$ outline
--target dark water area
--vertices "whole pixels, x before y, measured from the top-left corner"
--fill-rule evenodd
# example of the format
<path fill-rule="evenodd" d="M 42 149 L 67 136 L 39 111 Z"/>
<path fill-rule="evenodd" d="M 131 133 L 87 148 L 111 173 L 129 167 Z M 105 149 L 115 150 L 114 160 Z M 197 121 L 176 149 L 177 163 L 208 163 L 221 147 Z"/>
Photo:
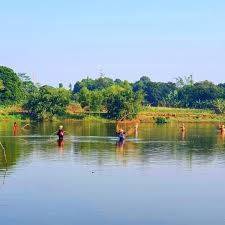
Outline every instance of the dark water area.
<path fill-rule="evenodd" d="M 56 140 L 56 136 L 52 134 L 56 131 L 59 124 L 55 123 L 34 124 L 30 129 L 20 131 L 14 135 L 11 122 L 0 124 L 0 140 L 6 150 L 6 158 L 0 149 L 0 212 L 1 224 L 8 225 L 72 225 L 76 224 L 117 225 L 135 224 L 144 225 L 200 225 L 225 224 L 225 137 L 218 133 L 216 129 L 216 124 L 188 124 L 185 134 L 180 133 L 179 124 L 156 125 L 152 124 L 140 124 L 138 137 L 130 136 L 123 145 L 116 145 L 115 125 L 109 123 L 65 122 L 64 127 L 67 132 L 63 143 L 60 147 Z"/>

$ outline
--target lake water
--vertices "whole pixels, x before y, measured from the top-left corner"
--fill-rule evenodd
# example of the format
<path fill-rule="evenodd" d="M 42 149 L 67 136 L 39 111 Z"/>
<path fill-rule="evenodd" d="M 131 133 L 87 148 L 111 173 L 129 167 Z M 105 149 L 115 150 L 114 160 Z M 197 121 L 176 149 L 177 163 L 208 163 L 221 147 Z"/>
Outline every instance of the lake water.
<path fill-rule="evenodd" d="M 138 137 L 131 137 L 122 145 L 116 145 L 115 128 L 114 124 L 78 122 L 65 122 L 64 127 L 67 132 L 63 146 L 58 146 L 55 136 L 50 135 L 59 127 L 56 123 L 35 124 L 31 129 L 20 132 L 14 136 L 12 130 L 12 123 L 0 123 L 0 140 L 6 149 L 7 168 L 3 151 L 0 152 L 0 215 L 1 225 L 84 225 L 88 224 L 105 225 L 191 225 L 225 225 L 225 139 L 216 130 L 215 124 L 188 124 L 186 134 L 180 134 L 178 124 L 157 125 L 151 124 L 140 124 Z"/>

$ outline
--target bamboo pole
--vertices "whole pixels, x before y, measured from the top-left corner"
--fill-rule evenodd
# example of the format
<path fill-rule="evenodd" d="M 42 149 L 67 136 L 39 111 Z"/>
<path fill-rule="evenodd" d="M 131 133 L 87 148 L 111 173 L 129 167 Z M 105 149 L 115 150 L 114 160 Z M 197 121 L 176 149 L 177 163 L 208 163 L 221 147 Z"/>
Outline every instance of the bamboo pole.
<path fill-rule="evenodd" d="M 6 150 L 2 144 L 0 140 L 0 145 L 2 148 L 5 160 L 6 164 L 7 167 L 7 159 L 6 154 Z"/>

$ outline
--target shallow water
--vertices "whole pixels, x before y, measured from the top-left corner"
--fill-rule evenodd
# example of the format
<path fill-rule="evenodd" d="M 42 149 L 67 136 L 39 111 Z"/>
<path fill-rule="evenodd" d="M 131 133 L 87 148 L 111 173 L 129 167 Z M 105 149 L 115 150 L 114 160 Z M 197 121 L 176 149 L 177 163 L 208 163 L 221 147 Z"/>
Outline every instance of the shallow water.
<path fill-rule="evenodd" d="M 7 167 L 3 152 L 0 152 L 0 212 L 1 224 L 8 225 L 69 225 L 80 224 L 112 225 L 138 224 L 143 225 L 147 224 L 160 225 L 200 225 L 225 224 L 225 181 L 224 177 L 225 169 L 225 139 L 217 133 L 215 124 L 188 124 L 186 134 L 180 134 L 178 124 L 159 125 L 147 124 L 142 124 L 139 129 L 138 137 L 129 137 L 123 145 L 116 145 L 115 128 L 114 124 L 75 122 L 77 123 L 63 123 L 67 133 L 63 146 L 59 146 L 53 133 L 57 128 L 58 124 L 53 123 L 35 124 L 28 130 L 21 131 L 14 136 L 12 132 L 12 123 L 1 123 L 0 130 L 0 139 L 6 150 Z"/>

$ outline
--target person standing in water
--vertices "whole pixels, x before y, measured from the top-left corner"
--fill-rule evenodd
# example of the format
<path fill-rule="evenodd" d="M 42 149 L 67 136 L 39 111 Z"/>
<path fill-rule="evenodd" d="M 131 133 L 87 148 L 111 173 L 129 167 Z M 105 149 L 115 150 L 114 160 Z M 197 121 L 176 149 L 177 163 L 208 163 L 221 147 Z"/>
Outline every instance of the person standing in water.
<path fill-rule="evenodd" d="M 59 129 L 56 134 L 57 134 L 58 138 L 58 144 L 59 146 L 63 146 L 63 142 L 64 134 L 65 133 L 63 129 L 63 126 L 61 125 L 60 124 Z"/>
<path fill-rule="evenodd" d="M 182 123 L 181 130 L 181 132 L 185 132 L 186 131 L 186 127 L 185 127 L 184 123 Z"/>
<path fill-rule="evenodd" d="M 21 127 L 16 123 L 18 122 L 14 122 L 13 127 L 13 134 L 16 135 L 17 135 L 17 134 L 20 129 L 21 132 L 27 130 L 28 130 L 32 127 L 31 126 L 30 124 L 27 124 Z"/>
<path fill-rule="evenodd" d="M 139 124 L 137 122 L 135 125 L 134 132 L 135 138 L 138 138 L 138 128 Z"/>
<path fill-rule="evenodd" d="M 57 132 L 58 140 L 63 140 L 64 136 L 64 132 L 62 124 L 61 126 L 60 124 L 59 129 Z"/>
<path fill-rule="evenodd" d="M 119 139 L 118 142 L 123 142 L 124 141 L 126 137 L 126 132 L 122 129 L 118 129 L 120 130 L 116 132 L 118 136 Z"/>
<path fill-rule="evenodd" d="M 14 122 L 13 129 L 13 134 L 16 135 L 18 131 L 19 127 L 17 123 L 18 122 Z"/>
<path fill-rule="evenodd" d="M 139 124 L 136 122 L 134 127 L 132 127 L 127 131 L 125 131 L 121 128 L 119 128 L 119 124 L 117 123 L 116 129 L 116 133 L 119 139 L 118 142 L 122 142 L 125 141 L 125 138 L 130 135 L 134 135 L 136 139 L 138 136 L 138 128 Z"/>
<path fill-rule="evenodd" d="M 219 129 L 221 134 L 224 135 L 225 133 L 225 125 L 221 125 Z"/>

